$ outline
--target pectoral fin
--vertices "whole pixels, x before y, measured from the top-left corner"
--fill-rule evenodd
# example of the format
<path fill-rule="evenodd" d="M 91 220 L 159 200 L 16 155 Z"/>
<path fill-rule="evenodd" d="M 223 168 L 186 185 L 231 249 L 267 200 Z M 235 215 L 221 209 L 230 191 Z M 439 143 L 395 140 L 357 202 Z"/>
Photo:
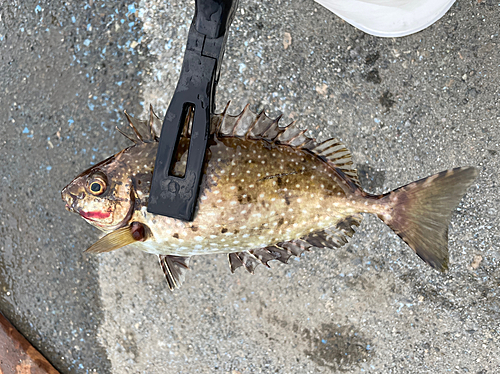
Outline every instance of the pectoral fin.
<path fill-rule="evenodd" d="M 132 234 L 131 227 L 127 226 L 118 229 L 106 235 L 100 239 L 85 251 L 85 253 L 103 253 L 112 251 L 133 243 L 137 241 Z"/>

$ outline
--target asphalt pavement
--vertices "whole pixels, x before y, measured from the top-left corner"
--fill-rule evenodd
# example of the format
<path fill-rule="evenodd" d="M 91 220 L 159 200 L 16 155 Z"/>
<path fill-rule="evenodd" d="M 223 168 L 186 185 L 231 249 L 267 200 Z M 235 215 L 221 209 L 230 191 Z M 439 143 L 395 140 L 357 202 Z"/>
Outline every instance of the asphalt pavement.
<path fill-rule="evenodd" d="M 450 271 L 443 275 L 428 267 L 382 222 L 368 214 L 349 244 L 337 250 L 315 250 L 286 265 L 275 263 L 270 270 L 259 266 L 253 276 L 241 270 L 231 275 L 225 255 L 195 258 L 182 288 L 171 294 L 155 257 L 130 249 L 94 256 L 81 253 L 99 238 L 99 232 L 65 209 L 59 191 L 83 170 L 130 144 L 114 128 L 125 120 L 123 109 L 136 116 L 145 114 L 150 103 L 163 114 L 177 82 L 195 2 L 146 0 L 138 2 L 89 0 L 85 2 L 13 1 L 0 4 L 0 310 L 61 373 L 391 373 L 497 373 L 500 366 L 500 229 L 499 171 L 500 167 L 500 3 L 491 0 L 457 1 L 443 18 L 422 32 L 407 37 L 383 39 L 362 33 L 312 1 L 242 1 L 230 31 L 216 102 L 220 110 L 230 100 L 230 113 L 237 114 L 248 102 L 254 110 L 265 109 L 269 115 L 283 114 L 283 123 L 297 120 L 321 141 L 335 135 L 348 146 L 359 169 L 361 182 L 369 193 L 382 193 L 439 171 L 460 166 L 477 166 L 480 174 L 452 217 L 449 231 Z"/>

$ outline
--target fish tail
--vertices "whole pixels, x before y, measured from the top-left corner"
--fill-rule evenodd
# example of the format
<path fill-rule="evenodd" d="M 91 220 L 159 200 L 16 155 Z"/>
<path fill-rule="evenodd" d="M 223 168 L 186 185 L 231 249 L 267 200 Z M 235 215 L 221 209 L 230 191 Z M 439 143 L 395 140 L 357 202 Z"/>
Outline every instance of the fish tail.
<path fill-rule="evenodd" d="M 469 167 L 462 167 L 448 170 L 406 185 L 382 196 L 382 203 L 390 208 L 384 212 L 377 215 L 400 237 L 416 252 L 419 257 L 432 267 L 444 272 L 448 269 L 448 227 L 452 213 L 465 193 L 467 189 L 473 182 L 478 174 L 477 168 Z"/>

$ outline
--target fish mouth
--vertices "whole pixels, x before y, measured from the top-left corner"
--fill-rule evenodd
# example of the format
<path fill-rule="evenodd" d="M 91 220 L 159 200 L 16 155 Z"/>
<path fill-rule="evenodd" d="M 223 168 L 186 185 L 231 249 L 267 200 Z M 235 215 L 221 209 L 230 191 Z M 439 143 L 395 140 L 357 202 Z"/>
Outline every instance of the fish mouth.
<path fill-rule="evenodd" d="M 89 211 L 85 211 L 77 206 L 79 200 L 80 200 L 85 196 L 79 195 L 79 196 L 72 193 L 65 188 L 61 193 L 63 199 L 66 203 L 65 205 L 65 209 L 70 212 L 79 214 L 83 218 L 90 221 L 94 222 L 98 222 L 98 219 L 104 219 L 108 218 L 111 214 L 111 212 Z"/>
<path fill-rule="evenodd" d="M 75 195 L 67 190 L 67 188 L 64 188 L 61 192 L 61 196 L 64 201 L 65 201 L 65 209 L 71 212 L 75 213 L 79 213 L 79 209 L 76 207 L 77 201 L 83 197 Z"/>

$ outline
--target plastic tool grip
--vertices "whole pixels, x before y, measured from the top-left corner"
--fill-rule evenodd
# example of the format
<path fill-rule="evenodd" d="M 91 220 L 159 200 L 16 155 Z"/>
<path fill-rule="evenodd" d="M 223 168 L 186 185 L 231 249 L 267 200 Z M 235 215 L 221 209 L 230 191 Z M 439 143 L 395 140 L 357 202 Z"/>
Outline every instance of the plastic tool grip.
<path fill-rule="evenodd" d="M 193 220 L 198 197 L 210 126 L 210 116 L 215 108 L 215 94 L 228 31 L 237 7 L 238 0 L 196 0 L 195 14 L 190 28 L 181 72 L 177 86 L 163 122 L 148 205 L 149 212 L 187 221 Z M 186 170 L 183 177 L 176 176 L 171 173 L 173 162 L 177 153 L 177 148 L 189 107 L 194 113 Z"/>

